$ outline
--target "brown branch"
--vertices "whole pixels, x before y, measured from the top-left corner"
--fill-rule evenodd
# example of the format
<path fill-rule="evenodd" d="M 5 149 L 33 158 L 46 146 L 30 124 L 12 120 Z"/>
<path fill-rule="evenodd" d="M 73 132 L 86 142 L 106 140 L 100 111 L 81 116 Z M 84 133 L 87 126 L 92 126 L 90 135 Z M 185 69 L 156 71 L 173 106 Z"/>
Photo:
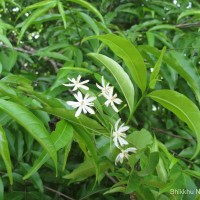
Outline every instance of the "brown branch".
<path fill-rule="evenodd" d="M 58 191 L 46 186 L 44 186 L 44 188 L 59 195 L 60 196 L 61 196 L 67 199 L 71 200 L 75 200 L 75 199 L 64 194 Z"/>
<path fill-rule="evenodd" d="M 178 138 L 191 141 L 192 140 L 194 139 L 188 138 L 187 138 L 177 135 L 170 133 L 167 131 L 162 129 L 151 127 L 152 130 L 153 128 L 153 130 L 158 132 L 162 134 L 166 134 L 172 137 Z"/>
<path fill-rule="evenodd" d="M 34 56 L 36 51 L 35 49 L 29 46 L 25 45 L 23 46 L 24 48 L 17 47 L 13 47 L 14 50 L 28 54 Z M 43 57 L 44 60 L 50 62 L 53 67 L 56 73 L 58 71 L 58 67 L 56 66 L 61 66 L 63 65 L 54 61 L 54 60 L 47 57 Z M 0 44 L 0 46 L 4 47 L 5 48 L 11 48 L 9 47 L 8 46 L 4 44 Z"/>
<path fill-rule="evenodd" d="M 184 29 L 189 28 L 199 28 L 200 26 L 200 22 L 199 21 L 197 22 L 191 23 L 179 24 L 174 27 Z"/>

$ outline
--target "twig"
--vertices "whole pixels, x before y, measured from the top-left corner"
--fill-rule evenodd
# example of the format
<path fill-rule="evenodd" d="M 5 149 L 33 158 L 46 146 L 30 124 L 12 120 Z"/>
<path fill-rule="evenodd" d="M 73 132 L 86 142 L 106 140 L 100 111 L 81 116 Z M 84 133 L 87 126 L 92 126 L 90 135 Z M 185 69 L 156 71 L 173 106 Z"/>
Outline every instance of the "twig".
<path fill-rule="evenodd" d="M 157 128 L 151 127 L 152 130 L 153 128 L 153 130 L 163 134 L 166 134 L 173 137 L 182 139 L 189 140 L 189 141 L 193 139 L 189 138 L 187 138 L 177 135 L 170 133 L 168 131 Z"/>
<path fill-rule="evenodd" d="M 24 48 L 14 47 L 13 48 L 14 50 L 28 54 L 33 56 L 37 56 L 35 54 L 36 50 L 33 48 L 29 46 L 25 45 L 24 44 Z M 44 60 L 50 62 L 53 67 L 56 73 L 58 71 L 58 67 L 56 66 L 61 66 L 63 65 L 54 61 L 54 60 L 47 57 L 43 57 Z M 0 44 L 0 46 L 4 47 L 5 48 L 11 48 L 9 47 L 8 46 L 4 44 Z"/>
<path fill-rule="evenodd" d="M 116 180 L 107 173 L 109 172 L 105 172 L 105 175 L 115 184 L 119 181 Z"/>
<path fill-rule="evenodd" d="M 44 188 L 57 194 L 60 196 L 65 197 L 67 199 L 71 200 L 75 200 L 75 199 L 66 195 L 62 193 L 47 186 L 44 186 Z"/>
<path fill-rule="evenodd" d="M 185 29 L 188 28 L 199 28 L 200 26 L 200 22 L 199 21 L 197 22 L 191 23 L 179 24 L 174 27 L 179 28 Z"/>

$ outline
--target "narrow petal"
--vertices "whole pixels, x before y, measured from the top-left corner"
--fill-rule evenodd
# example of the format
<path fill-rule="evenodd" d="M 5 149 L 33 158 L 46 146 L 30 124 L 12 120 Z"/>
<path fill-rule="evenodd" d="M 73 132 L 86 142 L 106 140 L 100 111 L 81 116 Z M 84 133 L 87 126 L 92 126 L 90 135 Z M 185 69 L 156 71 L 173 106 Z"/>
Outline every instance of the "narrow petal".
<path fill-rule="evenodd" d="M 110 100 L 107 100 L 104 104 L 108 107 L 110 103 Z"/>
<path fill-rule="evenodd" d="M 77 117 L 81 114 L 82 110 L 82 109 L 81 105 L 76 112 L 75 115 L 75 117 Z"/>
<path fill-rule="evenodd" d="M 74 108 L 75 108 L 79 107 L 79 103 L 77 102 L 71 101 L 67 101 L 66 103 Z"/>
<path fill-rule="evenodd" d="M 87 113 L 94 114 L 95 114 L 94 110 L 91 108 L 87 106 L 85 106 L 85 109 L 89 112 Z"/>
<path fill-rule="evenodd" d="M 76 91 L 78 88 L 76 84 L 73 89 L 72 90 L 72 91 Z"/>
<path fill-rule="evenodd" d="M 117 132 L 118 131 L 118 127 L 119 123 L 121 120 L 121 118 L 119 118 L 115 124 L 115 131 Z"/>
<path fill-rule="evenodd" d="M 115 112 L 119 112 L 119 111 L 116 106 L 112 103 L 111 104 L 111 105 Z"/>
<path fill-rule="evenodd" d="M 77 82 L 80 82 L 81 77 L 82 76 L 78 75 L 77 80 Z"/>
<path fill-rule="evenodd" d="M 102 80 L 101 78 L 103 88 L 105 88 L 105 85 L 104 76 L 102 76 Z"/>
<path fill-rule="evenodd" d="M 85 80 L 85 81 L 80 82 L 81 85 L 89 82 L 89 80 Z"/>
<path fill-rule="evenodd" d="M 90 89 L 86 86 L 84 85 L 80 85 L 80 83 L 78 87 L 84 89 L 84 90 L 88 90 Z"/>
<path fill-rule="evenodd" d="M 81 92 L 79 90 L 77 94 L 78 99 L 77 99 L 79 102 L 83 100 L 83 97 Z"/>
<path fill-rule="evenodd" d="M 120 146 L 123 146 L 128 144 L 128 142 L 124 139 L 120 137 L 118 139 Z"/>
<path fill-rule="evenodd" d="M 123 151 L 127 153 L 130 152 L 136 153 L 137 149 L 133 147 L 129 147 L 131 148 L 127 148 L 127 149 Z"/>
<path fill-rule="evenodd" d="M 129 126 L 124 126 L 124 122 L 119 128 L 119 132 L 126 132 L 129 128 Z"/>
<path fill-rule="evenodd" d="M 113 100 L 116 104 L 121 104 L 122 102 L 122 100 L 118 98 L 117 98 Z"/>
<path fill-rule="evenodd" d="M 114 145 L 118 148 L 119 148 L 118 138 L 116 137 L 113 138 Z"/>
<path fill-rule="evenodd" d="M 90 97 L 85 101 L 88 103 L 93 101 L 96 100 L 96 97 Z"/>
<path fill-rule="evenodd" d="M 68 87 L 74 86 L 74 84 L 61 84 Z"/>
<path fill-rule="evenodd" d="M 104 88 L 102 87 L 96 83 L 97 88 L 99 88 L 101 90 Z"/>

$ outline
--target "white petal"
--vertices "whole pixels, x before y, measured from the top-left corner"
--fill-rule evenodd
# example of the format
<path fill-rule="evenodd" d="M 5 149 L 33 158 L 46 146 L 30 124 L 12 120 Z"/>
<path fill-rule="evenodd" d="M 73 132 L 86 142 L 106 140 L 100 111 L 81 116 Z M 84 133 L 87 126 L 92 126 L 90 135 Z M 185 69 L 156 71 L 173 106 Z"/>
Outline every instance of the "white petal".
<path fill-rule="evenodd" d="M 96 100 L 96 97 L 90 97 L 85 101 L 88 103 L 93 101 Z"/>
<path fill-rule="evenodd" d="M 96 83 L 97 88 L 99 88 L 101 90 L 104 88 L 102 87 Z"/>
<path fill-rule="evenodd" d="M 86 107 L 84 106 L 82 108 L 85 115 L 87 112 Z"/>
<path fill-rule="evenodd" d="M 122 102 L 122 100 L 118 98 L 117 98 L 113 100 L 116 104 L 121 104 Z"/>
<path fill-rule="evenodd" d="M 74 86 L 74 84 L 61 84 L 68 87 Z"/>
<path fill-rule="evenodd" d="M 80 82 L 81 77 L 80 74 L 77 78 L 77 82 Z"/>
<path fill-rule="evenodd" d="M 79 102 L 83 100 L 83 97 L 81 92 L 79 90 L 77 94 L 78 99 L 77 99 Z"/>
<path fill-rule="evenodd" d="M 80 82 L 81 85 L 89 82 L 89 80 L 85 80 L 85 81 Z"/>
<path fill-rule="evenodd" d="M 94 114 L 95 114 L 94 110 L 91 108 L 87 106 L 85 106 L 85 109 L 89 112 L 87 113 Z"/>
<path fill-rule="evenodd" d="M 133 147 L 129 147 L 131 148 L 127 148 L 127 149 L 123 151 L 127 153 L 130 152 L 136 153 L 137 149 Z"/>
<path fill-rule="evenodd" d="M 119 128 L 119 130 L 117 131 L 122 132 L 126 132 L 129 128 L 129 126 L 122 126 L 125 124 L 123 123 Z"/>
<path fill-rule="evenodd" d="M 111 102 L 109 101 L 111 100 L 107 100 L 104 104 L 108 107 Z"/>
<path fill-rule="evenodd" d="M 86 86 L 84 85 L 80 85 L 79 83 L 78 87 L 84 89 L 84 90 L 88 90 L 90 89 Z"/>
<path fill-rule="evenodd" d="M 121 118 L 119 118 L 115 124 L 115 130 L 117 133 L 119 123 L 121 120 Z"/>
<path fill-rule="evenodd" d="M 72 90 L 72 91 L 76 91 L 78 88 L 76 84 L 73 89 Z"/>
<path fill-rule="evenodd" d="M 75 115 L 75 117 L 77 117 L 81 114 L 82 110 L 82 109 L 81 105 L 76 112 Z"/>
<path fill-rule="evenodd" d="M 119 153 L 116 158 L 115 161 L 115 165 L 117 165 L 117 161 L 118 162 L 122 163 L 124 158 L 124 154 L 123 153 Z"/>
<path fill-rule="evenodd" d="M 79 107 L 79 103 L 77 102 L 71 101 L 67 101 L 66 103 L 71 106 L 75 108 Z"/>
<path fill-rule="evenodd" d="M 104 75 L 103 77 L 102 75 L 102 80 L 101 78 L 103 89 L 105 86 Z"/>
<path fill-rule="evenodd" d="M 124 139 L 120 137 L 119 136 L 118 140 L 120 144 L 120 146 L 123 146 L 128 144 L 128 142 Z"/>
<path fill-rule="evenodd" d="M 114 145 L 118 148 L 119 148 L 118 139 L 119 138 L 115 137 L 113 139 Z"/>
<path fill-rule="evenodd" d="M 118 112 L 119 111 L 116 106 L 112 103 L 111 104 L 111 105 L 115 112 Z"/>

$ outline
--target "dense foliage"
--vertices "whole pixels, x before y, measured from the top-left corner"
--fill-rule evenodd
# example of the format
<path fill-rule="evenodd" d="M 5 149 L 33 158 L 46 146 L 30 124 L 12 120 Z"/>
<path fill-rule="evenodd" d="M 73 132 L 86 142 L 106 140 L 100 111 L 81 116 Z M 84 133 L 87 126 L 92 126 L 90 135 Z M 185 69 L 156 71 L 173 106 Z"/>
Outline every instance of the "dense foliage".
<path fill-rule="evenodd" d="M 31 1 L 0 0 L 0 135 L 0 199 L 16 200 L 25 199 L 31 200 L 42 199 L 48 200 L 55 199 L 99 199 L 131 199 L 146 200 L 197 199 L 200 195 L 200 109 L 200 80 L 199 76 L 200 56 L 199 52 L 200 38 L 199 32 L 200 22 L 200 6 L 197 0 L 168 0 L 164 1 L 156 0 L 103 0 L 99 1 L 73 0 L 57 0 Z"/>

